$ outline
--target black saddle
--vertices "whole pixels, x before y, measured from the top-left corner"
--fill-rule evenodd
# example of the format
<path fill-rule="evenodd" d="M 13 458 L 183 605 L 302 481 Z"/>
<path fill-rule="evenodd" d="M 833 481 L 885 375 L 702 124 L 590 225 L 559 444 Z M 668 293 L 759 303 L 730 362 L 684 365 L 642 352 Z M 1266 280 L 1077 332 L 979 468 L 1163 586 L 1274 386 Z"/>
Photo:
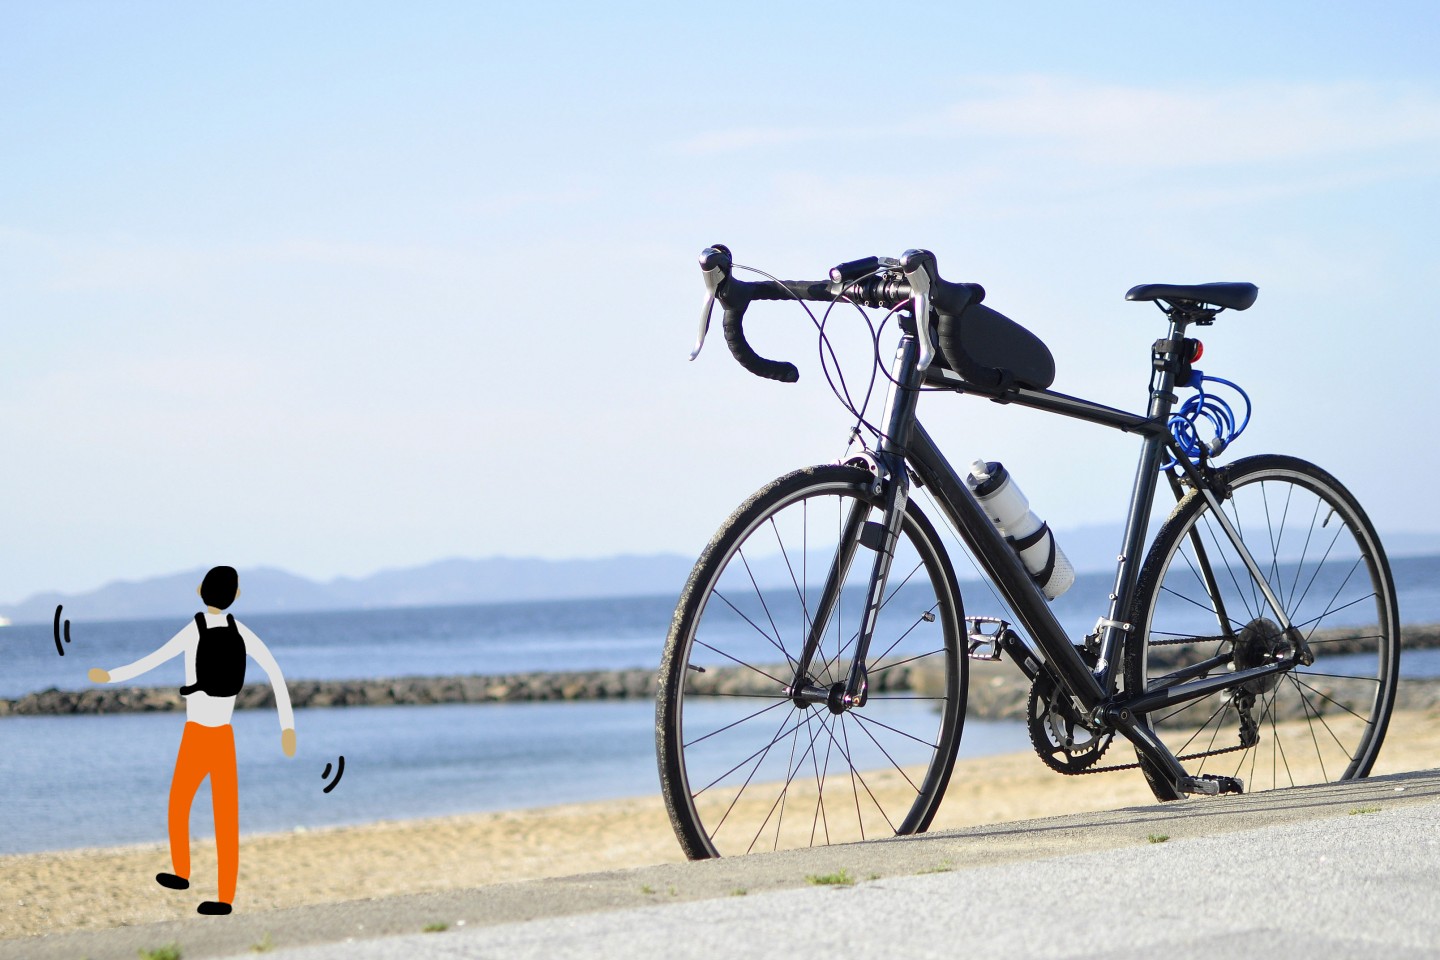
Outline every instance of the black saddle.
<path fill-rule="evenodd" d="M 1145 284 L 1133 287 L 1126 294 L 1126 301 L 1148 301 L 1161 300 L 1210 305 L 1237 310 L 1245 310 L 1254 303 L 1258 295 L 1258 289 L 1254 284 L 1238 282 L 1218 282 L 1195 285 Z"/>

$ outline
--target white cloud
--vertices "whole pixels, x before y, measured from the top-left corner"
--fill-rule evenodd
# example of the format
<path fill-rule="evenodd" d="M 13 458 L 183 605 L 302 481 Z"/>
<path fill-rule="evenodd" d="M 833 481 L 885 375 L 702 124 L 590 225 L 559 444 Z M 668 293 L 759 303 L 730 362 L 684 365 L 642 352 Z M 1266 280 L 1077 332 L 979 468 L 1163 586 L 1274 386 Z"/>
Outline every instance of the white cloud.
<path fill-rule="evenodd" d="M 970 96 L 884 127 L 861 127 L 745 129 L 707 132 L 674 145 L 680 151 L 695 154 L 733 152 L 804 143 L 896 142 L 900 138 L 985 143 L 989 148 L 1024 153 L 1064 154 L 1082 163 L 1150 168 L 1268 162 L 1415 146 L 1433 149 L 1440 145 L 1440 96 L 1416 87 L 1358 83 L 1251 83 L 1226 87 L 1146 88 L 1097 83 L 1063 77 L 1025 76 L 977 81 Z"/>

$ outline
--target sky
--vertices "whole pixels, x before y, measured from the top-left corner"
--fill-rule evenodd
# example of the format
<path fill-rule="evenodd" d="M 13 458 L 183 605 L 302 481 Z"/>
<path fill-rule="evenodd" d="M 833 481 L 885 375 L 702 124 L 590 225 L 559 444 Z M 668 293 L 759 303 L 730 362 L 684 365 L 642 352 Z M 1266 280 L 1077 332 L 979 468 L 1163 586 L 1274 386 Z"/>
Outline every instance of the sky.
<path fill-rule="evenodd" d="M 928 247 L 946 278 L 984 283 L 989 304 L 1039 334 L 1057 358 L 1056 390 L 1143 410 L 1150 342 L 1166 332 L 1154 307 L 1122 300 L 1132 284 L 1248 280 L 1261 288 L 1257 305 L 1205 329 L 1204 371 L 1241 383 L 1255 401 L 1255 419 L 1231 455 L 1281 451 L 1320 462 L 1355 492 L 1381 531 L 1440 531 L 1433 418 L 1440 165 L 1440 7 L 1433 4 L 1239 3 L 648 4 L 74 3 L 0 3 L 0 602 L 215 564 L 270 565 L 320 579 L 461 556 L 586 557 L 699 549 L 738 502 L 776 474 L 841 455 L 850 423 L 820 377 L 813 327 L 794 307 L 755 306 L 746 327 L 761 354 L 799 363 L 798 384 L 763 382 L 735 365 L 718 336 L 689 364 L 702 296 L 697 252 L 723 241 L 741 262 L 793 279 L 819 279 L 837 261 Z M 968 398 L 927 395 L 919 415 L 957 464 L 1000 458 L 1053 528 L 1119 521 L 1139 446 L 1118 432 Z M 835 329 L 846 355 L 865 367 L 854 320 Z"/>

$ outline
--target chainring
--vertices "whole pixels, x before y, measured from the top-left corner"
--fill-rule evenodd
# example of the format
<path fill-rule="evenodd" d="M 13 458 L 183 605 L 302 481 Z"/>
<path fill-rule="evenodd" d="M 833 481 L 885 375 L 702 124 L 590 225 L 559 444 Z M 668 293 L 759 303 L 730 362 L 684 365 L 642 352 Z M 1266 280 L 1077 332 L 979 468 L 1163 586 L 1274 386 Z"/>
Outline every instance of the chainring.
<path fill-rule="evenodd" d="M 1042 670 L 1032 683 L 1027 704 L 1027 724 L 1034 749 L 1046 765 L 1063 774 L 1072 775 L 1083 773 L 1103 756 L 1114 736 L 1111 730 L 1097 731 L 1081 719 L 1068 696 L 1057 685 L 1047 672 Z"/>

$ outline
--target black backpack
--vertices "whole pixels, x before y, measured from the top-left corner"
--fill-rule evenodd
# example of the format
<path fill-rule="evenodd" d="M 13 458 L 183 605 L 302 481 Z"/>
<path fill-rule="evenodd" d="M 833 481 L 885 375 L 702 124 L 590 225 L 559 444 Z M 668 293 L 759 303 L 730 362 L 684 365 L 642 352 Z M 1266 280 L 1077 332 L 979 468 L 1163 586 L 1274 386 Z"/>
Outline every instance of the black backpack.
<path fill-rule="evenodd" d="M 214 697 L 228 697 L 237 695 L 243 686 L 246 667 L 246 649 L 244 640 L 235 623 L 233 615 L 227 615 L 225 626 L 209 628 L 203 612 L 194 617 L 200 635 L 195 658 L 197 683 L 180 687 L 180 695 L 187 696 L 199 691 Z"/>

